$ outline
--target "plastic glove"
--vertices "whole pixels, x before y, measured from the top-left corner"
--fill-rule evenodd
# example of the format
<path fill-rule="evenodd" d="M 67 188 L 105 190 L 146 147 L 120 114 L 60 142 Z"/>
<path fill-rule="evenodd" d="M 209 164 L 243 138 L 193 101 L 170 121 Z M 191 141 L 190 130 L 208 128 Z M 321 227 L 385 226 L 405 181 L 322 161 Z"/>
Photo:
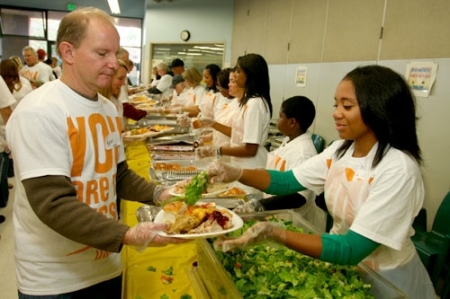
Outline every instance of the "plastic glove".
<path fill-rule="evenodd" d="M 243 173 L 243 169 L 239 166 L 233 165 L 226 163 L 218 161 L 213 161 L 208 166 L 207 172 L 210 179 L 211 183 L 218 182 L 226 182 L 238 181 L 241 177 Z"/>
<path fill-rule="evenodd" d="M 201 125 L 201 128 L 205 128 L 213 126 L 216 122 L 214 119 L 209 118 L 200 116 L 199 118 L 198 118 Z"/>
<path fill-rule="evenodd" d="M 191 123 L 189 116 L 186 114 L 182 114 L 177 116 L 177 124 L 178 124 L 182 127 L 190 127 Z"/>
<path fill-rule="evenodd" d="M 167 114 L 181 114 L 183 113 L 183 109 L 182 106 L 169 106 L 164 109 L 164 113 Z"/>
<path fill-rule="evenodd" d="M 199 140 L 201 145 L 209 143 L 210 144 L 212 143 L 213 139 L 213 132 L 211 131 L 204 131 L 203 133 L 202 131 L 199 137 Z"/>
<path fill-rule="evenodd" d="M 162 205 L 166 202 L 170 200 L 174 196 L 170 194 L 170 190 L 173 188 L 171 186 L 167 187 L 168 186 L 159 185 L 154 189 L 153 194 L 153 201 L 157 206 L 161 206 Z"/>
<path fill-rule="evenodd" d="M 146 108 L 147 113 L 162 113 L 164 112 L 164 108 L 162 107 L 152 107 L 147 109 Z"/>
<path fill-rule="evenodd" d="M 213 244 L 216 251 L 221 251 L 226 252 L 231 250 L 235 248 L 240 248 L 248 246 L 252 244 L 266 240 L 272 240 L 276 237 L 280 243 L 284 243 L 286 238 L 286 230 L 270 222 L 258 222 L 247 230 L 242 236 L 235 238 L 221 238 L 216 240 Z"/>
<path fill-rule="evenodd" d="M 173 244 L 177 244 L 186 242 L 185 240 L 171 237 L 165 237 L 158 234 L 163 231 L 167 228 L 167 224 L 163 223 L 142 222 L 131 228 L 126 232 L 124 239 L 124 243 L 131 246 L 135 246 L 138 251 L 140 251 L 150 246 L 164 246 L 169 243 Z"/>
<path fill-rule="evenodd" d="M 161 207 L 155 206 L 143 205 L 136 210 L 136 215 L 138 222 L 152 222 L 153 220 L 156 216 L 161 210 Z"/>
<path fill-rule="evenodd" d="M 251 199 L 251 200 L 242 205 L 237 206 L 233 211 L 238 214 L 256 212 L 260 212 L 265 210 L 264 207 L 259 200 L 255 199 Z"/>
<path fill-rule="evenodd" d="M 212 146 L 203 146 L 195 149 L 196 158 L 198 159 L 200 158 L 215 157 L 217 154 L 217 148 Z"/>

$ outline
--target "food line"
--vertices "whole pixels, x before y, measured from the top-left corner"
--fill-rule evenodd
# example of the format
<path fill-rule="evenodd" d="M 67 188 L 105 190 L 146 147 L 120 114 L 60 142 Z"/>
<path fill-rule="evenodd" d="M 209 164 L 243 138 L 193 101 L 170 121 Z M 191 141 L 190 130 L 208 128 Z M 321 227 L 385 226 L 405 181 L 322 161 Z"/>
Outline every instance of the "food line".
<path fill-rule="evenodd" d="M 125 298 L 159 298 L 165 295 L 169 298 L 208 298 L 212 294 L 226 298 L 240 298 L 236 287 L 222 266 L 215 263 L 220 263 L 213 251 L 204 240 L 179 245 L 171 245 L 161 248 L 148 248 L 142 253 L 138 253 L 134 248 L 126 248 L 124 255 Z M 207 166 L 208 160 L 195 160 L 195 149 L 199 144 L 199 132 L 185 129 L 154 135 L 145 140 L 131 143 L 127 145 L 127 160 L 131 168 L 144 177 L 169 185 L 194 175 Z M 402 294 L 379 276 L 366 268 L 362 268 L 361 274 L 365 281 L 375 282 L 374 287 L 375 294 L 390 298 L 403 298 Z M 130 225 L 136 224 L 136 210 L 141 206 L 131 203 L 124 204 L 124 221 Z M 213 197 L 206 199 L 220 205 L 231 204 L 230 209 L 235 205 L 244 203 L 243 198 L 222 198 Z M 163 114 L 159 116 L 149 116 L 137 125 L 143 126 L 156 124 L 167 119 Z M 139 152 L 139 159 L 132 159 L 135 151 Z M 176 121 L 171 123 L 176 127 Z M 213 277 L 223 277 L 217 280 Z M 305 224 L 302 220 L 298 224 Z M 212 264 L 216 266 L 210 270 Z"/>
<path fill-rule="evenodd" d="M 177 122 L 177 115 L 149 114 L 147 117 L 137 122 L 129 122 L 128 131 L 135 130 L 138 136 L 127 140 L 125 148 L 127 161 L 131 169 L 147 180 L 158 181 L 163 184 L 170 185 L 178 181 L 194 175 L 198 170 L 206 167 L 208 160 L 200 161 L 195 159 L 195 149 L 199 144 L 199 131 L 193 132 L 191 128 L 182 127 Z M 197 296 L 199 285 L 194 284 L 189 276 L 197 259 L 197 243 L 193 241 L 188 243 L 179 245 L 168 245 L 164 247 L 150 247 L 139 253 L 135 248 L 125 246 L 122 252 L 124 263 L 124 298 L 202 298 Z M 134 202 L 122 201 L 121 208 L 121 217 L 123 222 L 131 226 L 137 225 L 136 211 L 144 205 Z M 151 132 L 140 135 L 140 129 L 157 126 L 171 127 L 164 132 Z M 236 198 L 233 203 L 238 204 L 243 203 L 243 199 Z"/>

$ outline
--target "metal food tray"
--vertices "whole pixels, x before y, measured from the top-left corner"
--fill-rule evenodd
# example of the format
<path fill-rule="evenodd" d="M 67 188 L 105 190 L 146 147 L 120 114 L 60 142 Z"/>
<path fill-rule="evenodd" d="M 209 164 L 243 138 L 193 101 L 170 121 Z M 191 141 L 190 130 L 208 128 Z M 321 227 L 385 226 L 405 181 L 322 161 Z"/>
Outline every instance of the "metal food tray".
<path fill-rule="evenodd" d="M 204 239 L 197 239 L 197 255 L 198 261 L 196 269 L 197 280 L 192 283 L 199 283 L 203 292 L 199 292 L 196 294 L 199 299 L 208 298 L 236 299 L 243 298 L 228 273 L 220 262 L 215 252 L 208 242 Z M 375 298 L 392 299 L 398 299 L 407 298 L 407 296 L 387 280 L 371 269 L 361 263 L 358 266 L 358 271 L 364 281 L 370 282 L 372 286 L 371 291 Z M 264 220 L 272 216 L 283 220 L 292 221 L 292 224 L 298 227 L 303 228 L 304 232 L 316 234 L 320 234 L 319 230 L 292 210 L 277 210 L 275 211 L 269 211 L 241 214 L 240 215 L 243 220 L 255 219 L 256 220 Z"/>
<path fill-rule="evenodd" d="M 155 176 L 158 180 L 171 181 L 178 181 L 186 179 L 192 177 L 196 175 L 207 168 L 208 164 L 214 159 L 211 158 L 206 158 L 202 159 L 193 160 L 195 159 L 186 160 L 182 159 L 172 160 L 152 160 L 151 165 Z M 158 169 L 155 166 L 160 163 L 169 164 L 176 164 L 183 168 L 179 170 L 173 169 L 166 170 Z M 195 167 L 195 170 L 190 170 L 182 169 L 190 166 Z"/>
<path fill-rule="evenodd" d="M 214 203 L 219 206 L 229 209 L 233 209 L 245 203 L 245 200 L 241 198 L 233 197 L 215 197 L 213 198 L 205 198 L 200 200 L 199 202 L 210 203 Z"/>
<path fill-rule="evenodd" d="M 175 160 L 173 159 L 180 160 L 191 160 L 195 159 L 195 152 L 165 152 L 161 151 L 159 152 L 153 152 L 151 153 L 151 157 L 152 161 L 159 160 L 157 161 L 171 160 Z"/>
<path fill-rule="evenodd" d="M 194 144 L 197 140 L 198 139 L 197 134 L 193 133 L 188 133 L 189 128 L 186 128 L 178 127 L 178 131 L 182 134 L 174 135 L 167 135 L 159 137 L 149 138 L 148 141 L 148 146 L 155 145 L 171 144 L 175 143 L 184 142 L 190 144 Z M 170 132 L 174 134 L 174 131 Z"/>

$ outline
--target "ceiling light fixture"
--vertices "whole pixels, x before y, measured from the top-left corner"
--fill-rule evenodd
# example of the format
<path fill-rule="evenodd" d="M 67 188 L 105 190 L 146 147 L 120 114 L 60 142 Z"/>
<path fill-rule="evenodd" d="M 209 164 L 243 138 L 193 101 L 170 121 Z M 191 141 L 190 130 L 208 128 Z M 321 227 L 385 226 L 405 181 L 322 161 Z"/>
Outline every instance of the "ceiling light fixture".
<path fill-rule="evenodd" d="M 114 14 L 119 14 L 121 13 L 119 5 L 118 0 L 107 0 L 111 11 Z"/>

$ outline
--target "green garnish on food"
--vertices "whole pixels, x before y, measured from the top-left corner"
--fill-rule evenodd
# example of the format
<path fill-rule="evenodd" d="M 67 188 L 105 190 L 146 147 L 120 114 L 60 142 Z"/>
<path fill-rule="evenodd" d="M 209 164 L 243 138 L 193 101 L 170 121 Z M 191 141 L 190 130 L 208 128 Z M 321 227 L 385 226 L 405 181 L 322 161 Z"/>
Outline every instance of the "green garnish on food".
<path fill-rule="evenodd" d="M 185 187 L 185 193 L 184 200 L 186 204 L 190 205 L 194 205 L 202 196 L 202 194 L 206 192 L 209 183 L 209 179 L 206 171 L 202 171 L 191 179 L 190 183 Z"/>

